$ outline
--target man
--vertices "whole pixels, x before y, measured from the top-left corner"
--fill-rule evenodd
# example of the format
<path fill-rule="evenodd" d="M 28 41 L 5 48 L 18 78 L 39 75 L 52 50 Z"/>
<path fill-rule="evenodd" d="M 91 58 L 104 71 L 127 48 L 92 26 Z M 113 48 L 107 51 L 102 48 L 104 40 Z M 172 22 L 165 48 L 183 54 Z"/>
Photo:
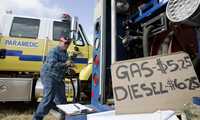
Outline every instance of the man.
<path fill-rule="evenodd" d="M 54 48 L 49 52 L 45 62 L 41 70 L 40 75 L 41 81 L 44 87 L 43 92 L 44 95 L 42 100 L 39 105 L 34 116 L 33 115 L 33 120 L 42 120 L 45 115 L 51 110 L 49 109 L 56 109 L 56 104 L 65 104 L 67 103 L 65 94 L 65 90 L 64 75 L 66 71 L 67 67 L 67 66 L 66 62 L 68 58 L 68 54 L 66 51 L 71 41 L 70 39 L 65 37 L 61 37 L 59 43 L 59 45 Z M 62 115 L 63 119 L 65 118 Z"/>

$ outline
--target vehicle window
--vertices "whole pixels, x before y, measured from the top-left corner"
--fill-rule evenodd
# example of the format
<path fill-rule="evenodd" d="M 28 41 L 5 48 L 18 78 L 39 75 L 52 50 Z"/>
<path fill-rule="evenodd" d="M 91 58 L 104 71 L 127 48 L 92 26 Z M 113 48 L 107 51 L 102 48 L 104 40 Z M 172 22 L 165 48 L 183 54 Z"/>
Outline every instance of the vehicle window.
<path fill-rule="evenodd" d="M 75 45 L 80 46 L 84 46 L 84 41 L 82 36 L 81 35 L 79 31 L 78 33 L 78 37 L 76 41 L 75 39 Z"/>
<path fill-rule="evenodd" d="M 14 37 L 18 37 L 33 38 L 37 38 L 38 36 L 40 21 L 39 19 L 24 18 L 14 17 L 10 33 L 10 36 Z"/>
<path fill-rule="evenodd" d="M 53 26 L 53 40 L 59 40 L 59 39 L 61 36 L 62 35 L 66 37 L 70 37 L 70 21 L 62 22 L 54 21 Z"/>

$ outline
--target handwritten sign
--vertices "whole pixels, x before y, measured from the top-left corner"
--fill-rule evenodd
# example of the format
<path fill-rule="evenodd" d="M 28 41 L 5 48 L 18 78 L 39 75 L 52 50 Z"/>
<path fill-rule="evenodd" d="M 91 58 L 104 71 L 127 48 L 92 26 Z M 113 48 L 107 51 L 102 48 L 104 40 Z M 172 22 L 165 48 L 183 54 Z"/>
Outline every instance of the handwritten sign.
<path fill-rule="evenodd" d="M 115 108 L 117 114 L 130 113 L 137 113 L 154 112 L 157 110 L 164 110 L 168 109 L 175 110 L 180 109 L 187 103 L 191 102 L 193 96 L 200 96 L 200 83 L 197 77 L 192 64 L 190 58 L 187 54 L 183 52 L 179 52 L 171 55 L 161 56 L 156 56 L 144 58 L 130 60 L 118 62 L 112 65 L 112 73 L 113 91 L 115 102 Z"/>

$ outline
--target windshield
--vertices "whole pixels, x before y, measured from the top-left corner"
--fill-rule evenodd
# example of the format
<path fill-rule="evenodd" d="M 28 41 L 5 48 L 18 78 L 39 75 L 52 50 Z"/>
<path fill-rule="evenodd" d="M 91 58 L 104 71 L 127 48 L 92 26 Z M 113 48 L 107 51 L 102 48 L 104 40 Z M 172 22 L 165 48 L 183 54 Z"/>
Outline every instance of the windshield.
<path fill-rule="evenodd" d="M 53 27 L 53 40 L 59 40 L 59 39 L 61 36 L 70 37 L 70 27 L 71 29 L 70 24 L 71 24 L 70 21 L 61 22 L 55 21 L 54 20 Z"/>

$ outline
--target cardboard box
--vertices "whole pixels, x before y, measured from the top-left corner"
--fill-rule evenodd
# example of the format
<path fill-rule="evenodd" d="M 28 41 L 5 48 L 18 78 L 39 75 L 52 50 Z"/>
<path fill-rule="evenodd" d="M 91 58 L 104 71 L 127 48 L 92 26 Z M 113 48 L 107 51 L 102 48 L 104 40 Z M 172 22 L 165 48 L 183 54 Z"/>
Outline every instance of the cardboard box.
<path fill-rule="evenodd" d="M 129 60 L 118 62 L 112 65 L 111 70 L 112 68 L 112 76 L 113 92 L 114 96 L 116 113 L 118 114 L 139 113 L 154 112 L 158 110 L 178 110 L 182 109 L 184 105 L 192 101 L 192 96 L 200 96 L 200 84 L 195 72 L 191 61 L 189 55 L 183 52 L 179 52 L 171 55 L 159 56 L 155 56 L 144 58 Z"/>

